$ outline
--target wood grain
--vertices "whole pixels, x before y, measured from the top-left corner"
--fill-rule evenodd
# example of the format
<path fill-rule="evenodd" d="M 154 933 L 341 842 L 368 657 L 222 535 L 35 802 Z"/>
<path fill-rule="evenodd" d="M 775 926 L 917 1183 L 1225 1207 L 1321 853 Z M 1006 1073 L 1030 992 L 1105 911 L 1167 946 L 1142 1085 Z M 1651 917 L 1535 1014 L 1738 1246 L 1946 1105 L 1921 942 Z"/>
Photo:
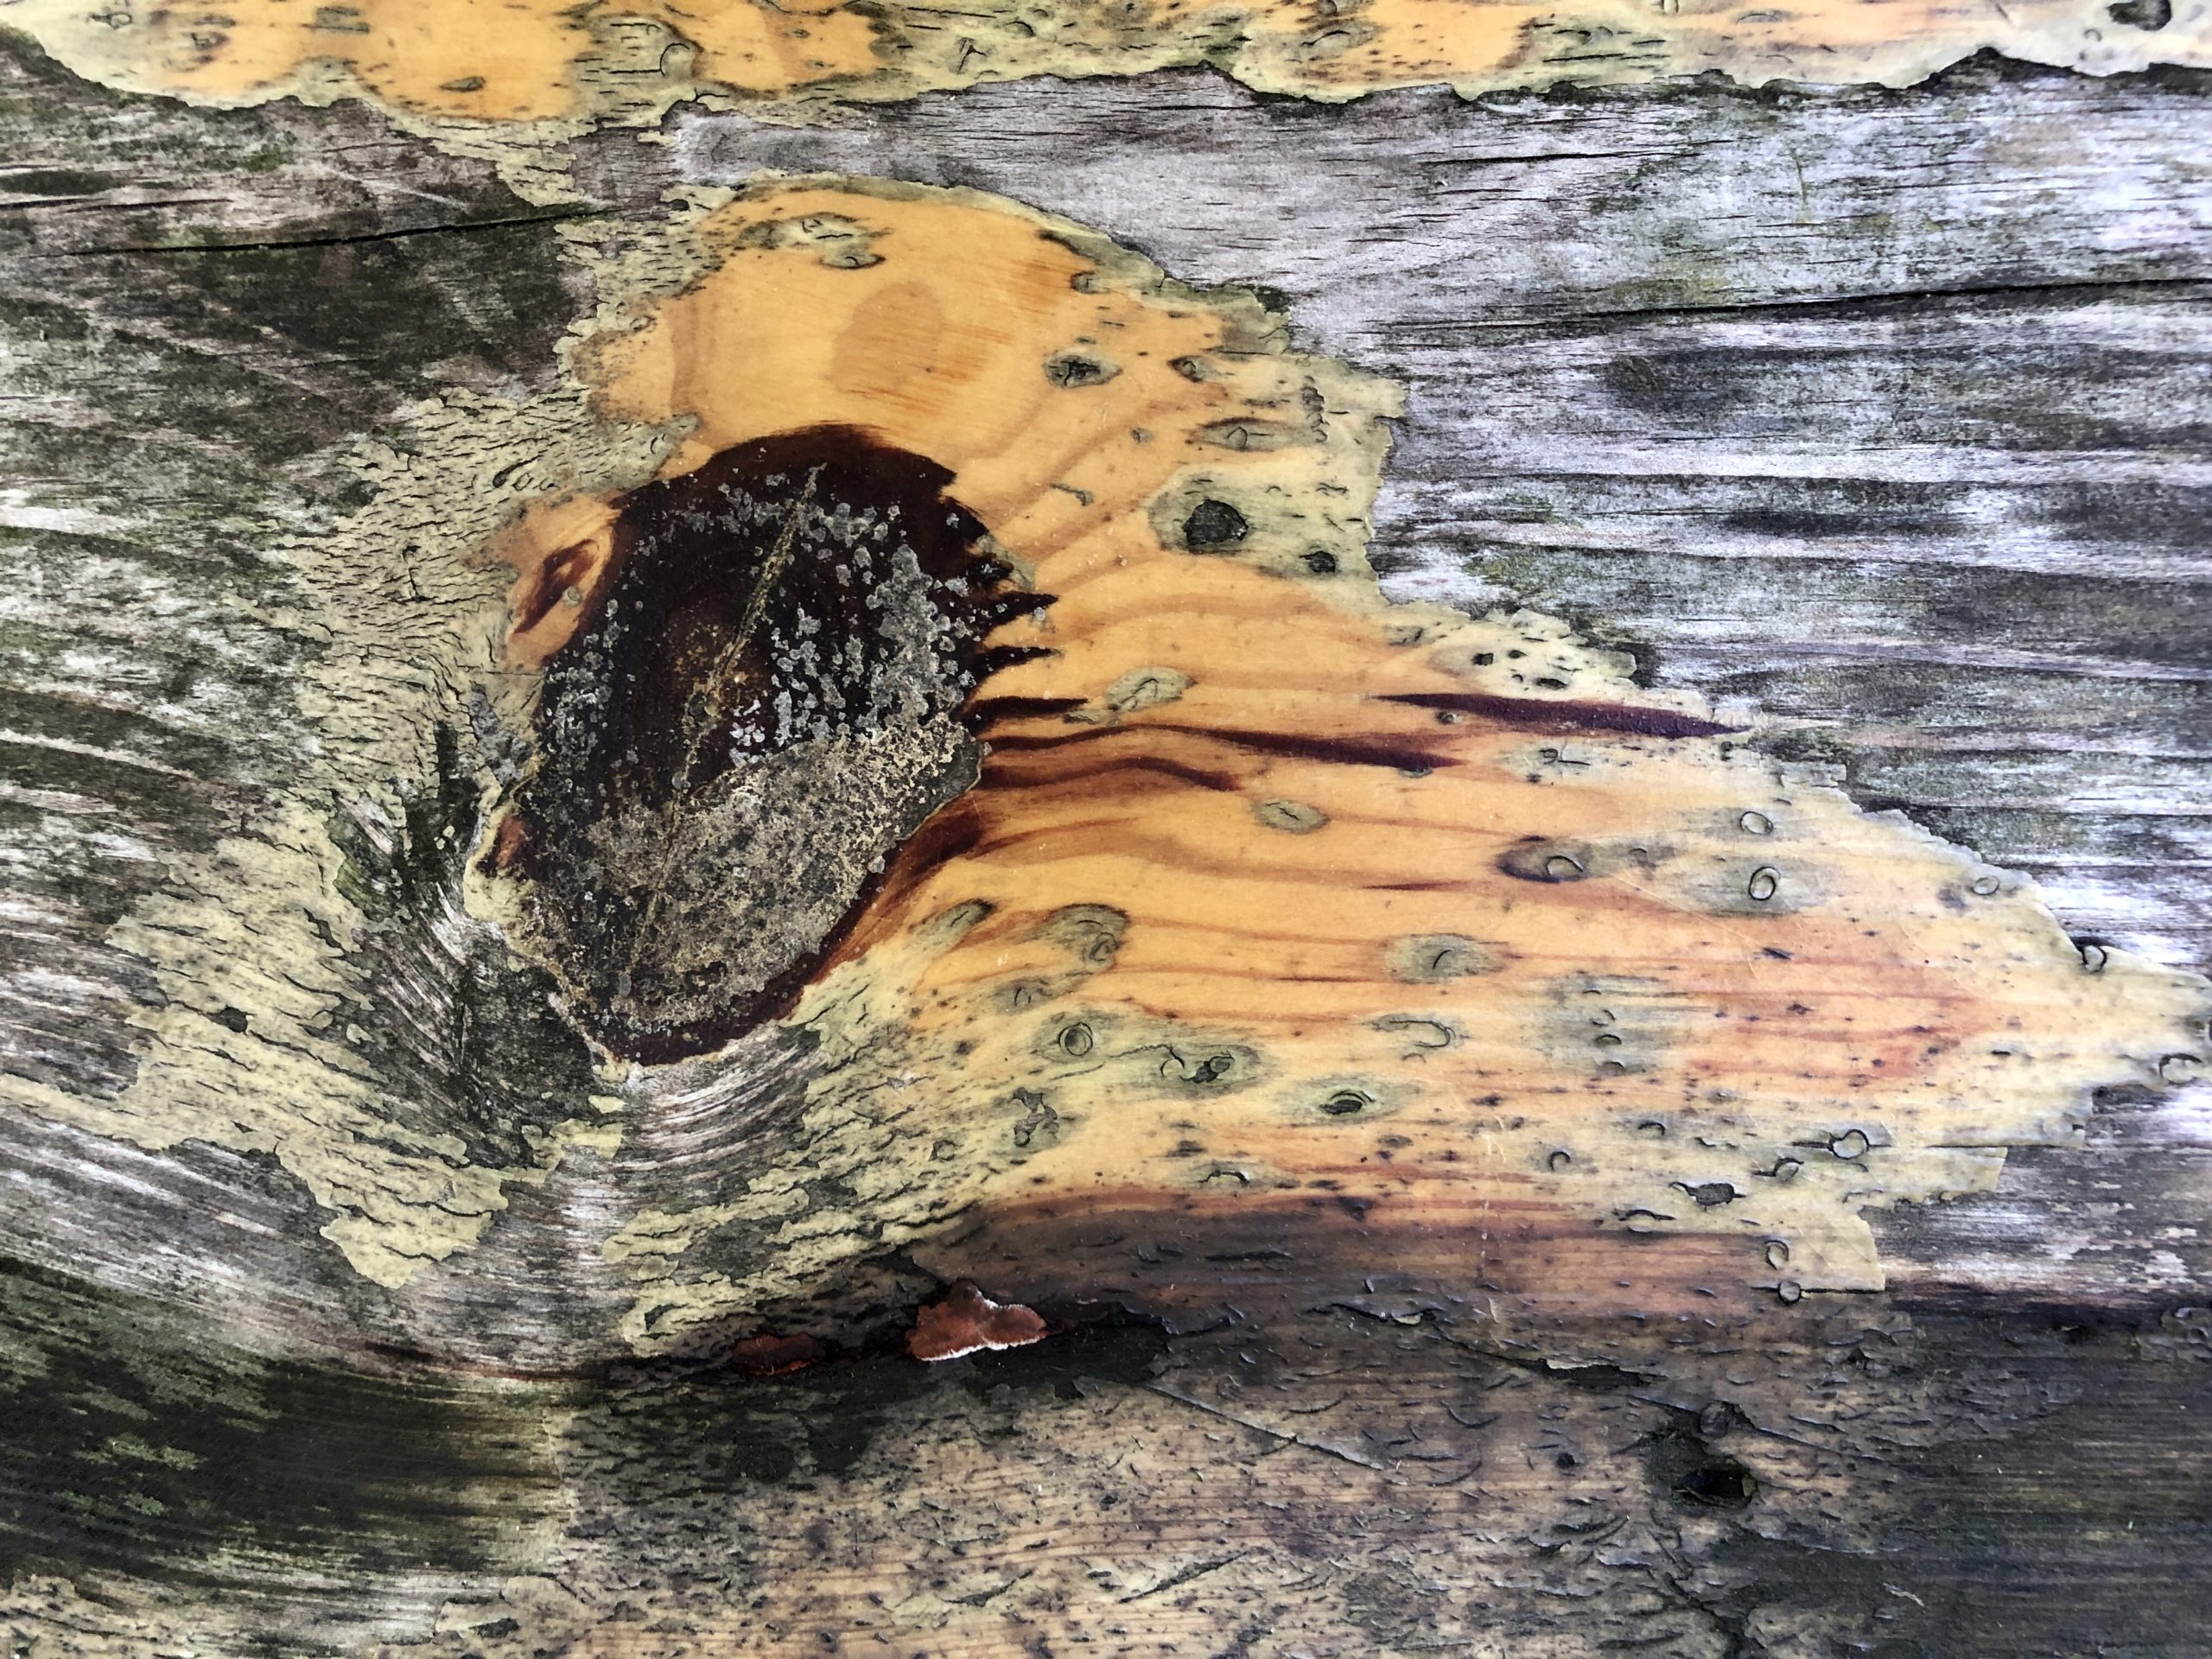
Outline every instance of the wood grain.
<path fill-rule="evenodd" d="M 953 7 L 923 0 L 861 6 L 832 0 L 772 6 L 755 0 L 647 0 L 584 12 L 555 0 L 364 0 L 346 6 L 251 0 L 207 9 L 90 11 L 77 0 L 16 0 L 9 19 L 76 71 L 119 87 L 231 105 L 298 93 L 321 99 L 361 92 L 412 116 L 521 122 L 594 117 L 649 122 L 671 103 L 705 92 L 796 104 L 906 99 L 927 91 L 1027 77 L 1140 73 L 1203 62 L 1262 91 L 1338 101 L 1392 87 L 1443 83 L 1468 94 L 1504 87 L 1601 85 L 1714 73 L 1744 83 L 1906 84 L 1984 49 L 2101 73 L 2208 61 L 2212 21 L 2202 0 L 2015 0 L 1965 6 L 1822 0 L 1783 10 L 1584 0 L 1567 11 L 1509 0 L 1370 0 L 1311 6 L 1280 0 L 1241 4 L 1175 0 L 1109 11 L 1078 5 Z"/>
<path fill-rule="evenodd" d="M 1346 1266 L 1410 1242 L 1261 1220 L 1249 1242 L 1153 1210 L 1138 1236 L 1077 1236 L 1064 1259 L 1119 1264 L 1160 1306 L 1181 1267 L 1350 1287 L 1326 1305 L 1118 1325 L 1043 1303 L 1044 1341 L 922 1365 L 905 1336 L 949 1287 L 862 1236 L 836 1287 L 793 1276 L 772 1328 L 854 1332 L 851 1346 L 782 1336 L 639 1361 L 620 1333 L 652 1252 L 610 1262 L 606 1237 L 656 1206 L 673 1246 L 702 1191 L 752 1211 L 701 1235 L 685 1270 L 742 1280 L 904 1199 L 839 1177 L 899 1137 L 894 1092 L 869 1122 L 807 1112 L 821 1051 L 777 1025 L 725 1065 L 605 1066 L 547 1003 L 555 982 L 483 920 L 466 860 L 527 756 L 534 667 L 506 661 L 512 569 L 467 563 L 523 505 L 647 490 L 687 435 L 584 409 L 570 340 L 644 317 L 729 257 L 701 213 L 760 165 L 971 184 L 1064 210 L 1207 283 L 1253 277 L 1291 296 L 1292 344 L 1405 382 L 1376 554 L 1395 596 L 1618 618 L 1601 640 L 1770 756 L 1837 762 L 1862 808 L 1898 803 L 2044 883 L 2068 927 L 2200 964 L 2194 579 L 2202 77 L 2062 77 L 1984 63 L 1915 92 L 1738 95 L 1706 87 L 1474 104 L 1395 94 L 1322 111 L 1200 79 L 983 89 L 794 136 L 734 115 L 688 112 L 650 148 L 620 134 L 553 143 L 566 205 L 518 198 L 493 163 L 405 135 L 363 104 L 215 110 L 115 97 L 13 48 L 1 53 L 6 606 L 0 1230 L 1 1624 L 30 1654 L 1026 1652 L 2045 1656 L 2199 1650 L 2212 1506 L 2194 1440 L 2207 1401 L 2202 1086 L 2103 1090 L 2081 1144 L 2012 1148 L 1994 1192 L 1872 1213 L 1885 1288 L 1584 1316 Z M 99 1105 L 204 1050 L 243 1076 L 267 1051 L 365 1112 L 332 1121 L 244 1092 L 156 1149 L 24 1105 L 22 1081 Z M 397 1204 L 346 1240 L 446 1254 L 371 1278 L 328 1236 L 317 1170 L 372 1192 L 436 1136 L 421 1166 L 499 1190 L 480 1216 Z M 1664 1286 L 1686 1247 L 1609 1225 L 1586 1268 Z M 1041 1274 L 1006 1218 L 969 1265 Z M 798 1147 L 816 1174 L 750 1185 Z M 1567 702 L 1644 707 L 1633 686 Z"/>
<path fill-rule="evenodd" d="M 1924 92 L 1454 101 L 1401 94 L 1319 114 L 1191 77 L 1140 111 L 1132 87 L 986 88 L 818 134 L 837 166 L 1051 201 L 1209 281 L 1249 277 L 1292 298 L 1302 339 L 1407 381 L 1409 397 L 1378 505 L 1377 561 L 1391 594 L 1566 613 L 1637 659 L 1638 677 L 1762 711 L 1768 752 L 1833 768 L 1863 805 L 1892 808 L 2037 880 L 2070 930 L 2200 969 L 2212 957 L 2198 779 L 2206 708 L 2191 649 L 2201 611 L 2203 282 L 2212 268 L 2191 205 L 2203 194 L 2202 76 L 2087 80 L 1986 60 L 1944 75 Z M 2096 1164 L 2016 1152 L 2005 1179 L 2034 1198 L 1882 1212 L 1873 1224 L 1922 1281 L 2092 1306 L 2187 1294 L 2212 1268 L 2188 1237 L 2205 1172 L 2202 1110 L 2192 1090 L 2114 1108 L 2091 1129 Z M 790 136 L 738 116 L 687 118 L 673 150 L 645 157 L 610 142 L 581 171 L 607 200 L 803 162 Z M 2119 1180 L 2140 1207 L 2124 1219 L 2075 1181 Z M 2139 1249 L 2130 1230 L 2154 1211 L 2170 1244 Z"/>
<path fill-rule="evenodd" d="M 1109 1296 L 1156 1312 L 1355 1287 L 1380 1267 L 1453 1294 L 1651 1312 L 1732 1282 L 1784 1295 L 1882 1283 L 1860 1210 L 1993 1183 L 2005 1144 L 2066 1139 L 2091 1086 L 2187 1077 L 2200 1062 L 2201 986 L 2067 939 L 2021 882 L 1745 752 L 1705 709 L 1639 690 L 1555 622 L 1383 602 L 1364 563 L 1366 526 L 1395 397 L 1377 383 L 1284 347 L 1281 323 L 1248 298 L 1198 296 L 1069 226 L 978 198 L 881 185 L 762 186 L 700 226 L 724 262 L 586 358 L 608 415 L 689 429 L 672 474 L 766 435 L 858 428 L 937 461 L 1039 600 L 991 638 L 1028 656 L 977 688 L 982 777 L 906 846 L 792 1020 L 836 1056 L 809 1110 L 867 1117 L 887 1092 L 905 1098 L 864 1179 L 899 1191 L 899 1237 L 921 1259 L 1011 1298 Z M 686 1269 L 681 1259 L 747 1208 L 711 1200 L 683 1216 L 655 1211 L 632 1339 L 679 1344 L 795 1271 L 788 1256 L 753 1283 Z M 502 546 L 531 592 L 553 559 L 591 614 L 597 564 L 567 505 Z M 1166 1215 L 1218 1265 L 1145 1272 L 1143 1238 Z M 1308 1253 L 1287 1276 L 1268 1238 L 1342 1232 L 1356 1271 Z M 1665 1240 L 1625 1281 L 1605 1238 L 1614 1229 Z M 521 649 L 560 650 L 534 613 Z M 960 1213 L 957 1245 L 924 1222 Z"/>
<path fill-rule="evenodd" d="M 2207 416 L 2196 353 L 2211 257 L 2191 206 L 2204 192 L 2202 77 L 2094 81 L 1986 61 L 1947 74 L 1928 94 L 1656 95 L 1629 102 L 1399 95 L 1322 113 L 1187 76 L 1163 100 L 1114 84 L 988 89 L 848 121 L 804 140 L 737 115 L 686 118 L 666 151 L 604 142 L 580 175 L 607 201 L 819 164 L 1048 202 L 1206 282 L 1252 281 L 1290 299 L 1300 340 L 1404 382 L 1408 400 L 1378 503 L 1376 561 L 1392 594 L 1567 614 L 1638 659 L 1637 675 L 1759 709 L 1777 752 L 1840 767 L 1862 802 L 1891 806 L 2044 882 L 2077 932 L 2133 941 L 2177 964 L 2212 961 L 2200 820 L 2184 805 L 2206 710 L 2183 642 L 2200 620 L 2194 527 L 2206 512 L 2196 437 Z"/>

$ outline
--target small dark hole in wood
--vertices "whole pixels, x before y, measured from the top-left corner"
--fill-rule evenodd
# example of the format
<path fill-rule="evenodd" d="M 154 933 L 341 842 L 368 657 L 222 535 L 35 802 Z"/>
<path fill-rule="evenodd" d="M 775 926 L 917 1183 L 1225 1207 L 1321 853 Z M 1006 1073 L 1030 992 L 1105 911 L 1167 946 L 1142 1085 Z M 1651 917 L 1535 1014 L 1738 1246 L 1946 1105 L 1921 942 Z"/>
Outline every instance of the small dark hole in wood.
<path fill-rule="evenodd" d="M 2162 30 L 2172 21 L 2171 0 L 2118 0 L 2107 7 L 2107 15 L 2113 22 L 2152 32 Z"/>
<path fill-rule="evenodd" d="M 1185 548 L 1192 550 L 1223 547 L 1242 541 L 1249 532 L 1249 524 L 1243 515 L 1230 503 L 1208 498 L 1197 504 L 1186 517 L 1182 529 Z"/>
<path fill-rule="evenodd" d="M 1679 1477 L 1669 1487 L 1675 1497 L 1687 1505 L 1700 1507 L 1740 1508 L 1748 1504 L 1757 1494 L 1758 1484 L 1748 1467 L 1737 1459 L 1721 1454 L 1709 1454 Z"/>

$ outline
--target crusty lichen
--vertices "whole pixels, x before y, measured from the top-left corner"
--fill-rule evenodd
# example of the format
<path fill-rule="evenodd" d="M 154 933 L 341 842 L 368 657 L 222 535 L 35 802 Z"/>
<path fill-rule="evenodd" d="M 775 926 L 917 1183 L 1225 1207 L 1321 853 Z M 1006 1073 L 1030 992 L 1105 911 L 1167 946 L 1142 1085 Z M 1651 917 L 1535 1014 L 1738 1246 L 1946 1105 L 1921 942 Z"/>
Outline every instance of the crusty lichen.
<path fill-rule="evenodd" d="M 1440 0 L 1210 0 L 1102 8 L 1071 3 L 946 6 L 931 0 L 767 5 L 760 0 L 628 0 L 618 8 L 579 8 L 553 0 L 360 0 L 354 5 L 312 7 L 286 0 L 233 0 L 221 8 L 94 11 L 73 0 L 18 0 L 7 18 L 78 72 L 113 86 L 220 105 L 366 94 L 455 143 L 484 144 L 486 126 L 539 126 L 552 134 L 594 119 L 647 123 L 675 100 L 706 93 L 804 115 L 838 100 L 891 100 L 938 89 L 1040 75 L 1131 74 L 1210 63 L 1261 91 L 1339 101 L 1381 88 L 1444 83 L 1468 95 L 1499 88 L 1624 83 L 1715 72 L 1743 83 L 1906 84 L 1983 49 L 2099 73 L 2212 60 L 2212 11 L 2199 0 L 2129 9 L 2091 0 L 2016 0 L 2010 5 L 1946 7 L 1926 1 L 1874 7 L 1842 0 L 1765 10 L 1633 0 L 1581 0 L 1572 9 Z"/>
<path fill-rule="evenodd" d="M 129 1085 L 107 1096 L 10 1077 L 0 1088 L 40 1113 L 152 1148 L 188 1141 L 271 1154 L 332 1216 L 322 1230 L 359 1273 L 395 1288 L 478 1241 L 518 1184 L 537 1185 L 576 1147 L 611 1149 L 609 1117 L 579 1039 L 565 1031 L 521 1068 L 527 1101 L 470 1071 L 492 1031 L 470 1027 L 461 986 L 432 988 L 433 1016 L 461 1027 L 410 1058 L 410 1032 L 383 994 L 394 967 L 371 889 L 384 874 L 359 867 L 361 849 L 407 835 L 410 812 L 442 789 L 461 789 L 460 810 L 431 831 L 442 873 L 426 877 L 408 918 L 430 967 L 514 981 L 494 992 L 527 999 L 530 972 L 491 925 L 462 911 L 460 893 L 493 760 L 472 740 L 461 779 L 442 776 L 439 734 L 517 726 L 530 688 L 504 669 L 504 583 L 471 556 L 527 495 L 576 479 L 628 481 L 649 473 L 666 437 L 595 423 L 571 394 L 519 402 L 457 393 L 410 410 L 398 429 L 360 444 L 349 459 L 369 502 L 347 520 L 283 537 L 270 552 L 289 572 L 266 624 L 305 643 L 293 682 L 296 767 L 279 798 L 207 851 L 173 857 L 165 884 L 112 929 L 110 941 L 150 963 L 160 995 L 132 1014 L 139 1056 Z M 490 1144 L 480 1134 L 486 1106 L 502 1118 Z"/>

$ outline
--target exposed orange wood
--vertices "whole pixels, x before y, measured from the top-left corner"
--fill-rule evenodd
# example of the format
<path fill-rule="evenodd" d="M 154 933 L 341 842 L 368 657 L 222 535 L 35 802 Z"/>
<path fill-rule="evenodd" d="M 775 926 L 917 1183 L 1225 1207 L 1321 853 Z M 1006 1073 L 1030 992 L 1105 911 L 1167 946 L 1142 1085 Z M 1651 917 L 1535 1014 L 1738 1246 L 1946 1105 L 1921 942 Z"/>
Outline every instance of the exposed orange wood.
<path fill-rule="evenodd" d="M 1783 10 L 1641 0 L 1582 0 L 1567 10 L 1513 0 L 1351 0 L 1313 5 L 1297 0 L 1162 0 L 1132 10 L 906 0 L 861 7 L 839 0 L 632 0 L 603 10 L 547 0 L 364 0 L 336 6 L 289 0 L 100 11 L 73 0 L 20 0 L 7 16 L 77 70 L 111 84 L 229 105 L 306 91 L 327 95 L 357 87 L 394 106 L 423 115 L 515 120 L 572 117 L 667 101 L 703 86 L 762 98 L 817 92 L 870 99 L 1028 75 L 1130 73 L 1177 65 L 1214 62 L 1261 89 L 1336 99 L 1391 86 L 1444 83 L 1471 92 L 1556 82 L 1606 83 L 1718 72 L 1740 82 L 1905 83 L 1984 48 L 2105 73 L 2157 62 L 2204 63 L 2212 51 L 2212 16 L 2198 4 L 2131 23 L 2099 0 L 1977 0 L 1972 4 L 1819 0 Z"/>
<path fill-rule="evenodd" d="M 1282 323 L 1246 295 L 1192 291 L 1080 229 L 973 194 L 802 181 L 757 189 L 709 221 L 723 264 L 582 357 L 608 416 L 694 423 L 669 474 L 762 435 L 852 425 L 939 462 L 1046 605 L 994 638 L 1046 654 L 994 675 L 976 700 L 990 748 L 981 783 L 925 826 L 795 1013 L 833 1062 L 814 1089 L 823 1123 L 895 1122 L 867 1157 L 888 1236 L 1011 1299 L 1111 1283 L 1140 1300 L 1268 1291 L 1267 1240 L 1321 1249 L 1354 1284 L 1378 1270 L 1561 1306 L 1691 1307 L 1696 1298 L 1880 1284 L 1863 1208 L 1986 1187 L 2010 1144 L 2065 1139 L 2091 1085 L 2145 1078 L 2201 1035 L 2202 985 L 2066 939 L 2028 883 L 1758 756 L 1711 709 L 1627 683 L 1617 663 L 1548 620 L 1385 602 L 1363 552 L 1394 389 L 1285 346 Z M 594 583 L 603 504 L 569 501 L 526 517 L 499 550 L 519 568 L 514 651 L 527 664 L 556 650 Z M 683 1249 L 754 1199 L 708 1194 L 688 1217 L 654 1214 L 613 1249 L 640 1274 L 639 1340 L 728 1313 L 760 1287 L 683 1274 Z M 1243 1266 L 1147 1274 L 1129 1263 L 1148 1228 L 1203 1243 Z M 1277 1289 L 1309 1298 L 1323 1288 L 1309 1259 Z"/>

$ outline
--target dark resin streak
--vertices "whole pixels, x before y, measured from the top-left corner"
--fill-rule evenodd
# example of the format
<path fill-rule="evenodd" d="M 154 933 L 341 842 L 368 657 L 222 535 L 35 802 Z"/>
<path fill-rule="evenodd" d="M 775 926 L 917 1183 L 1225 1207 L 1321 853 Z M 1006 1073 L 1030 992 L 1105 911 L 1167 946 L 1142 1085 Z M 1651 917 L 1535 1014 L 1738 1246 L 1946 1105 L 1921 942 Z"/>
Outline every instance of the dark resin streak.
<path fill-rule="evenodd" d="M 948 471 L 854 429 L 822 427 L 724 450 L 696 473 L 639 488 L 620 504 L 610 575 L 580 630 L 548 667 L 538 716 L 539 758 L 501 840 L 506 870 L 529 881 L 531 925 L 563 978 L 572 1014 L 608 1050 L 658 1062 L 711 1049 L 784 1010 L 849 925 L 892 855 L 977 775 L 977 745 L 963 709 L 977 683 L 1008 658 L 982 643 L 998 624 L 1047 600 L 1016 588 L 978 519 L 945 496 Z"/>
<path fill-rule="evenodd" d="M 1585 731 L 1615 731 L 1669 739 L 1731 735 L 1746 728 L 1661 709 L 1588 702 L 1517 697 L 1483 693 L 1421 693 L 1382 695 L 1378 701 L 1452 714 L 1471 714 L 1503 724 L 1555 734 Z"/>

